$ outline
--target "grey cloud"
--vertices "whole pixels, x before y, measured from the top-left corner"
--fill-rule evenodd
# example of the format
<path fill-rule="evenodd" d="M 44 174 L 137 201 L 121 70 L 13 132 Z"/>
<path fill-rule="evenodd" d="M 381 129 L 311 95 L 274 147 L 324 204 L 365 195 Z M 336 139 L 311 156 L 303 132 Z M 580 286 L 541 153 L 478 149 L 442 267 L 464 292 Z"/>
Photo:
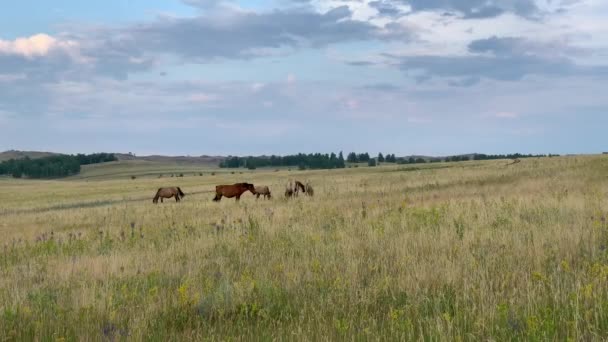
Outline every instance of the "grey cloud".
<path fill-rule="evenodd" d="M 357 66 L 371 66 L 376 64 L 376 63 L 368 61 L 350 61 L 346 62 L 348 65 Z"/>
<path fill-rule="evenodd" d="M 369 6 L 377 10 L 379 15 L 381 16 L 394 18 L 398 18 L 404 15 L 403 11 L 402 11 L 396 6 L 394 2 L 390 1 L 382 1 L 379 0 L 375 1 L 369 2 Z"/>
<path fill-rule="evenodd" d="M 203 8 L 205 9 L 214 7 L 222 3 L 222 0 L 182 0 L 182 2 L 186 4 L 194 7 Z"/>
<path fill-rule="evenodd" d="M 508 12 L 527 18 L 535 18 L 540 14 L 540 10 L 536 5 L 534 0 L 378 0 L 369 4 L 378 10 L 380 14 L 395 16 L 400 14 L 396 4 L 409 6 L 413 12 L 426 11 L 439 11 L 449 15 L 453 12 L 459 13 L 463 17 L 467 19 L 486 18 L 492 18 Z"/>
<path fill-rule="evenodd" d="M 239 59 L 257 57 L 256 51 L 262 49 L 296 48 L 306 46 L 317 48 L 340 42 L 359 41 L 379 39 L 405 39 L 409 33 L 397 25 L 387 25 L 383 30 L 367 22 L 351 20 L 351 12 L 347 6 L 341 6 L 322 14 L 308 11 L 283 11 L 277 10 L 269 13 L 235 12 L 221 18 L 202 16 L 194 18 L 167 19 L 126 29 L 123 34 L 136 42 L 140 50 L 173 53 L 188 60 L 205 61 L 220 58 Z"/>
<path fill-rule="evenodd" d="M 61 53 L 52 53 L 46 56 L 40 56 L 28 58 L 24 56 L 14 54 L 10 55 L 4 55 L 0 53 L 0 74 L 21 73 L 34 81 L 47 80 L 54 80 L 59 78 L 64 74 L 71 70 L 72 60 L 68 55 Z"/>
<path fill-rule="evenodd" d="M 566 59 L 560 59 L 548 60 L 533 56 L 511 56 L 499 57 L 477 56 L 429 56 L 397 57 L 397 64 L 399 68 L 405 71 L 422 71 L 424 75 L 444 77 L 481 77 L 498 80 L 518 80 L 527 75 L 534 74 L 557 75 L 572 74 L 578 69 L 572 62 Z"/>
<path fill-rule="evenodd" d="M 515 55 L 531 55 L 542 56 L 545 58 L 566 57 L 570 56 L 590 54 L 592 51 L 570 46 L 564 41 L 545 41 L 541 42 L 519 37 L 502 37 L 492 36 L 491 38 L 476 40 L 470 43 L 468 47 L 469 51 L 473 53 L 481 53 L 492 54 L 496 56 Z"/>
<path fill-rule="evenodd" d="M 363 89 L 384 92 L 393 92 L 402 90 L 403 89 L 399 86 L 389 83 L 377 83 L 373 84 L 369 84 L 362 87 Z"/>
<path fill-rule="evenodd" d="M 558 76 L 558 77 L 578 75 L 594 76 L 607 74 L 608 67 L 602 66 L 585 66 L 576 64 L 569 56 L 578 51 L 560 43 L 536 42 L 516 37 L 501 38 L 497 37 L 472 41 L 468 47 L 471 54 L 462 56 L 398 56 L 390 54 L 382 55 L 389 59 L 389 63 L 399 68 L 421 82 L 425 81 L 433 77 L 446 78 L 451 86 L 470 86 L 475 84 L 482 78 L 505 81 L 512 81 L 519 80 L 529 75 Z"/>

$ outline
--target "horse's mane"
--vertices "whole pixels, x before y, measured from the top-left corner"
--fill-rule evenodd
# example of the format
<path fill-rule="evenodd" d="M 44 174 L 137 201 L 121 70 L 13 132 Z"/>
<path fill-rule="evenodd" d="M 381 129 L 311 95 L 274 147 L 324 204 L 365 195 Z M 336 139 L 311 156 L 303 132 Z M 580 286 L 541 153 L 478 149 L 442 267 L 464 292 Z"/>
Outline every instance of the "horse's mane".
<path fill-rule="evenodd" d="M 306 193 L 304 192 L 306 192 L 304 184 L 298 181 L 295 181 L 296 186 L 300 188 L 302 192 Z"/>

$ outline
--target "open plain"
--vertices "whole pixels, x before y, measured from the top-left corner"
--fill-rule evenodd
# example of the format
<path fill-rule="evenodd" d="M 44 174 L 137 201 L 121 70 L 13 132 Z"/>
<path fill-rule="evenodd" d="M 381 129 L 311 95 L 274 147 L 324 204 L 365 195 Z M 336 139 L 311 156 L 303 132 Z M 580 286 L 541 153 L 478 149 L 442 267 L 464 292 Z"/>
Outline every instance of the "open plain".
<path fill-rule="evenodd" d="M 0 335 L 5 340 L 238 340 L 242 339 L 269 340 L 600 340 L 608 336 L 608 156 L 576 156 L 525 160 L 509 167 L 506 160 L 348 168 L 340 170 L 304 171 L 267 169 L 252 171 L 171 166 L 118 164 L 93 166 L 75 178 L 53 181 L 0 179 Z M 239 203 L 225 198 L 219 203 L 212 202 L 214 186 L 244 181 L 271 187 L 272 200 L 257 199 L 250 193 L 244 194 Z M 289 179 L 308 181 L 314 186 L 315 195 L 286 200 L 282 194 Z M 171 199 L 155 205 L 151 199 L 160 186 L 178 186 L 187 194 L 180 204 Z"/>

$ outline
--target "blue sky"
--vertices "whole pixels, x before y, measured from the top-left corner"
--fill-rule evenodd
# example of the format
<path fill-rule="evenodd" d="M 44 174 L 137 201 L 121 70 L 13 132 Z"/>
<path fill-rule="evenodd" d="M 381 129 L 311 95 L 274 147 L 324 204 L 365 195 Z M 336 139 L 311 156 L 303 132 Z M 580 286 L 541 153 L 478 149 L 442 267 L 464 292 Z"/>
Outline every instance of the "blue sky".
<path fill-rule="evenodd" d="M 225 154 L 239 155 L 334 151 L 409 154 L 446 155 L 465 153 L 595 153 L 608 150 L 604 127 L 608 127 L 608 96 L 604 95 L 608 79 L 608 2 L 595 0 L 281 0 L 270 1 L 190 0 L 149 0 L 89 2 L 72 0 L 40 1 L 26 0 L 5 5 L 0 17 L 0 149 L 45 150 L 71 153 L 104 151 L 178 155 Z"/>

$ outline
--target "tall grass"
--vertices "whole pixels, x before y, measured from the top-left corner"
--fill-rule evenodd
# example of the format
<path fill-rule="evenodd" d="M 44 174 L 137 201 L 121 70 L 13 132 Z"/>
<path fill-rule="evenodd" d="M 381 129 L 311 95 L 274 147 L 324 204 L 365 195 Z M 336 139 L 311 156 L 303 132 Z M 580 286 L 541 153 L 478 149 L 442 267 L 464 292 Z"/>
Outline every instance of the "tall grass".
<path fill-rule="evenodd" d="M 503 161 L 438 164 L 413 170 L 395 166 L 307 172 L 285 171 L 196 177 L 79 182 L 0 181 L 3 187 L 0 216 L 0 335 L 12 340 L 177 340 L 190 339 L 321 340 L 394 340 L 602 340 L 608 336 L 608 156 L 530 159 L 506 168 Z M 256 200 L 249 193 L 237 204 L 233 200 L 211 203 L 213 184 L 247 181 L 272 187 L 273 201 Z M 281 195 L 288 178 L 308 179 L 315 187 L 315 197 L 285 201 Z M 181 203 L 151 204 L 152 196 L 159 185 L 178 185 L 188 194 Z M 98 205 L 77 205 L 98 200 Z"/>

